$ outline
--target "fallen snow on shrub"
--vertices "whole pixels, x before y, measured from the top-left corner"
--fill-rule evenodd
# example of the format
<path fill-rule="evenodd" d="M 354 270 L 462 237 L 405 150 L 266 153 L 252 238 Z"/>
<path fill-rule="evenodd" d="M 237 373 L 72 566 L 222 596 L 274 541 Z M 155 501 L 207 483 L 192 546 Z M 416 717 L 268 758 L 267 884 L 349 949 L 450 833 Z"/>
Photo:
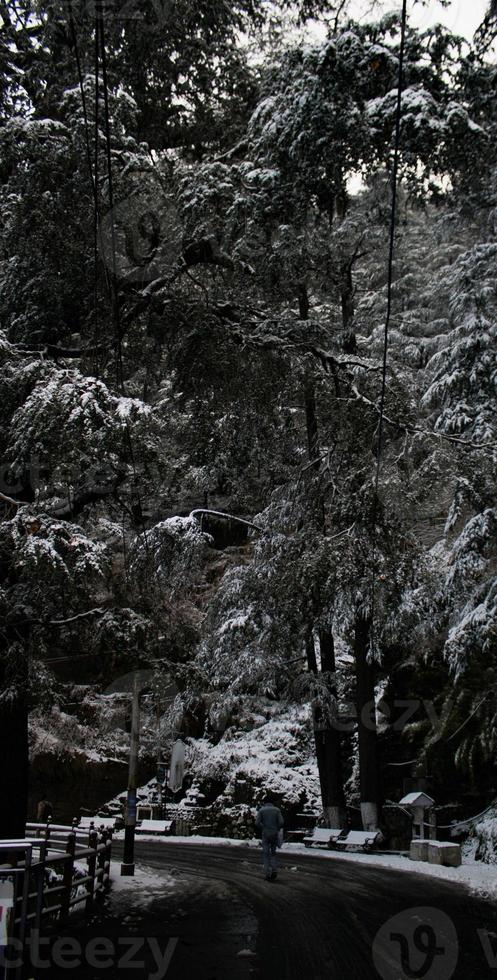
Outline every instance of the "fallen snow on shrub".
<path fill-rule="evenodd" d="M 497 864 L 497 806 L 490 810 L 471 828 L 468 839 L 464 847 L 465 853 L 474 857 L 475 860 L 486 864 Z"/>

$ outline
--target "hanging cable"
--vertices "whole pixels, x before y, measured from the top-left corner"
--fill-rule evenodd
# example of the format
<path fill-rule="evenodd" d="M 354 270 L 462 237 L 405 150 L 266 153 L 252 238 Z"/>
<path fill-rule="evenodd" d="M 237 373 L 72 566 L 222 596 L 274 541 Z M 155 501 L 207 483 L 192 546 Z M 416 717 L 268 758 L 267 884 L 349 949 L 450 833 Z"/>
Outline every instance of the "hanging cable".
<path fill-rule="evenodd" d="M 94 145 L 94 161 L 92 167 L 88 109 L 78 46 L 76 30 L 71 9 L 69 9 L 69 26 L 76 60 L 85 127 L 86 151 L 90 179 L 92 186 L 94 205 L 94 287 L 95 359 L 98 355 L 98 296 L 100 225 L 99 176 L 100 76 L 100 58 L 102 65 L 102 85 L 104 100 L 104 117 L 111 239 L 112 277 L 111 282 L 104 263 L 104 273 L 112 301 L 112 316 L 115 334 L 116 352 L 116 379 L 118 391 L 123 393 L 123 381 L 122 332 L 117 285 L 116 239 L 114 213 L 114 192 L 113 185 L 106 48 L 102 0 L 96 0 L 94 28 L 94 68 L 95 90 Z M 141 499 L 137 486 L 136 464 L 129 425 L 126 420 L 124 431 L 125 450 L 129 456 L 133 473 L 134 494 L 136 501 L 134 515 L 141 523 L 145 547 L 148 552 L 148 541 Z M 98 377 L 98 363 L 95 361 L 95 372 Z"/>
<path fill-rule="evenodd" d="M 99 6 L 98 1 L 95 8 L 95 42 L 94 55 L 95 79 L 94 148 L 94 178 L 95 196 L 94 219 L 94 345 L 97 349 L 99 338 L 98 295 L 99 261 L 99 244 L 100 222 L 99 193 L 99 77 Z M 97 354 L 95 354 L 95 373 L 98 378 L 98 365 Z"/>
<path fill-rule="evenodd" d="M 94 198 L 95 208 L 97 207 L 96 191 L 91 154 L 91 147 L 89 129 L 89 123 L 88 110 L 80 57 L 76 31 L 71 7 L 69 7 L 69 22 L 72 44 L 74 49 L 77 68 L 79 86 L 81 98 L 84 122 L 86 151 L 88 170 Z"/>
<path fill-rule="evenodd" d="M 115 228 L 114 197 L 112 168 L 108 87 L 106 48 L 104 26 L 104 19 L 102 14 L 100 21 L 100 43 L 102 63 L 102 77 L 104 100 L 104 115 L 106 146 L 107 170 L 111 243 L 112 269 L 111 296 L 116 348 L 116 382 L 118 390 L 122 392 L 123 384 L 122 331 L 120 316 L 119 299 L 117 289 L 116 234 Z"/>
<path fill-rule="evenodd" d="M 94 234 L 94 316 L 93 361 L 95 374 L 98 378 L 98 293 L 97 289 L 98 273 L 98 239 L 99 217 L 98 180 L 98 96 L 99 89 L 98 74 L 98 37 L 96 32 L 95 49 L 95 145 L 94 163 L 92 157 L 89 114 L 76 29 L 71 6 L 69 6 L 69 26 L 72 45 L 74 49 L 83 114 L 85 137 L 85 144 L 88 172 L 91 185 L 94 205 Z M 98 12 L 97 10 L 95 30 L 98 31 Z"/>
<path fill-rule="evenodd" d="M 111 289 L 112 317 L 114 326 L 116 350 L 116 385 L 119 392 L 124 393 L 124 381 L 122 343 L 122 330 L 117 282 L 117 259 L 114 205 L 114 192 L 112 163 L 110 117 L 106 47 L 103 9 L 99 0 L 97 0 L 97 11 L 100 11 L 99 22 L 99 36 L 102 71 L 102 78 L 106 151 L 106 160 L 108 187 L 112 269 Z M 133 516 L 141 525 L 146 550 L 148 551 L 148 541 L 141 497 L 138 486 L 135 457 L 128 420 L 124 428 L 125 446 L 129 456 L 133 473 L 134 494 L 136 503 L 133 508 Z"/>
<path fill-rule="evenodd" d="M 482 812 L 470 818 L 460 821 L 456 821 L 448 825 L 439 825 L 437 829 L 450 830 L 457 830 L 457 828 L 463 827 L 472 824 L 481 820 L 486 814 L 497 806 L 497 799 L 494 799 Z"/>
<path fill-rule="evenodd" d="M 392 193 L 389 240 L 387 289 L 387 305 L 383 337 L 382 375 L 377 442 L 377 452 L 372 511 L 372 572 L 371 605 L 370 648 L 372 657 L 374 654 L 374 636 L 377 564 L 376 560 L 378 501 L 378 493 L 383 442 L 388 354 L 389 331 L 392 307 L 393 281 L 398 190 L 398 178 L 400 158 L 400 144 L 402 113 L 402 103 L 407 15 L 407 0 L 403 0 L 401 19 L 401 31 L 396 110 L 394 152 L 392 174 Z"/>

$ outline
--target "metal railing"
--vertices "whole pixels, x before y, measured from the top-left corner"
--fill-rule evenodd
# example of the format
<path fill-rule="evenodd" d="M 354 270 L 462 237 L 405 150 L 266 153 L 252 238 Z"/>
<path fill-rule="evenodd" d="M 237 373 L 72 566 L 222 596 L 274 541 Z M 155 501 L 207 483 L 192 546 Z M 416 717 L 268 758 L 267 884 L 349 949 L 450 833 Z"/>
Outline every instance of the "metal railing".
<path fill-rule="evenodd" d="M 28 823 L 26 829 L 28 835 L 41 840 L 39 863 L 31 867 L 52 870 L 62 878 L 62 883 L 43 888 L 44 901 L 41 915 L 53 915 L 58 912 L 61 918 L 65 917 L 74 906 L 84 903 L 87 911 L 91 911 L 95 899 L 104 894 L 110 886 L 110 870 L 112 839 L 112 830 L 106 829 L 98 830 L 91 826 L 89 830 L 60 825 Z M 49 896 L 60 895 L 60 901 L 53 904 Z M 85 873 L 78 867 L 81 861 L 86 863 Z"/>
<path fill-rule="evenodd" d="M 112 829 L 80 829 L 76 826 L 27 823 L 25 840 L 0 842 L 0 881 L 10 881 L 13 887 L 13 909 L 10 917 L 9 938 L 15 937 L 24 952 L 31 931 L 36 930 L 38 934 L 47 925 L 64 921 L 75 907 L 83 905 L 86 913 L 90 913 L 98 899 L 104 896 L 110 885 Z M 6 976 L 16 978 L 22 976 L 22 967 L 6 970 Z"/>

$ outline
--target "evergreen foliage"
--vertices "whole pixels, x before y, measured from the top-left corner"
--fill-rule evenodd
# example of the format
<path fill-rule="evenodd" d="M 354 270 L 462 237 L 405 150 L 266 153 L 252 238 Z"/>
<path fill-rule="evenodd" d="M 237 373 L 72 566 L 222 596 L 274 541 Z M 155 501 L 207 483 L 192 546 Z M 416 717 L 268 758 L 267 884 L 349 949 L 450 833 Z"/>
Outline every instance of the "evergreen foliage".
<path fill-rule="evenodd" d="M 417 718 L 398 737 L 392 715 L 377 729 L 384 795 L 400 793 L 388 763 L 416 758 L 415 775 L 438 772 L 434 793 L 448 803 L 464 792 L 497 793 L 495 758 L 497 615 L 495 466 L 497 455 L 495 68 L 486 43 L 494 12 L 471 47 L 440 27 L 407 32 L 401 132 L 400 178 L 384 424 L 378 490 L 375 499 L 393 148 L 400 37 L 398 14 L 356 24 L 337 4 L 232 2 L 149 4 L 117 5 L 111 18 L 101 6 L 109 70 L 107 88 L 94 76 L 94 21 L 84 3 L 71 5 L 74 33 L 65 2 L 0 3 L 6 33 L 0 41 L 0 313 L 1 472 L 0 577 L 0 732 L 24 731 L 37 686 L 51 692 L 53 661 L 75 655 L 88 659 L 95 683 L 106 684 L 119 672 L 153 663 L 158 675 L 178 682 L 175 721 L 188 735 L 218 742 L 225 728 L 258 702 L 291 720 L 296 743 L 308 746 L 312 715 L 319 763 L 319 731 L 330 735 L 347 698 L 360 698 L 363 684 L 380 700 L 421 697 L 435 703 L 443 721 L 437 731 Z M 348 728 L 338 745 L 350 799 L 360 800 L 356 734 Z M 303 25 L 317 14 L 327 20 L 326 40 L 279 42 L 288 16 Z M 211 509 L 249 520 L 251 527 L 215 521 L 190 512 Z M 78 45 L 85 113 L 79 84 L 74 36 Z M 298 777 L 311 798 L 307 768 Z M 110 146 L 103 115 L 108 95 Z"/>

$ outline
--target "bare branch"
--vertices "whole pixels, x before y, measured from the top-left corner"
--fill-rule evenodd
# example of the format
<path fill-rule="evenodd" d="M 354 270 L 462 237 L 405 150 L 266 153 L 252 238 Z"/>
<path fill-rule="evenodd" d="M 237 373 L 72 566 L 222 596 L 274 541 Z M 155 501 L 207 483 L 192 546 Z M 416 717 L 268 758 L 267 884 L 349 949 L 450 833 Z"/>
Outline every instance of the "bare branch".
<path fill-rule="evenodd" d="M 98 607 L 75 615 L 64 619 L 58 619 L 41 621 L 37 621 L 41 623 L 51 625 L 62 625 L 91 616 L 105 614 L 108 610 L 104 608 Z"/>
<path fill-rule="evenodd" d="M 218 517 L 240 523 L 256 530 L 260 533 L 262 533 L 263 529 L 254 523 L 239 517 L 234 516 L 226 513 L 202 508 L 199 508 L 192 511 L 189 516 L 191 517 L 195 517 L 199 514 L 210 516 Z"/>
<path fill-rule="evenodd" d="M 1 492 L 0 493 L 0 500 L 8 504 L 17 508 L 17 509 L 24 505 L 25 502 L 16 500 L 8 496 Z"/>
<path fill-rule="evenodd" d="M 418 434 L 427 437 L 446 441 L 467 448 L 481 450 L 488 450 L 497 448 L 497 443 L 476 443 L 472 441 L 459 438 L 442 432 L 438 432 L 420 427 L 399 422 L 391 418 L 384 413 L 383 417 L 386 422 L 396 428 L 404 432 L 412 434 Z M 358 399 L 372 407 L 379 416 L 380 413 L 378 406 L 370 399 L 358 390 L 356 386 L 352 385 L 352 390 Z"/>
<path fill-rule="evenodd" d="M 104 346 L 100 345 L 83 348 L 67 348 L 49 344 L 40 345 L 20 344 L 16 344 L 11 346 L 14 351 L 23 354 L 39 354 L 52 357 L 59 357 L 67 359 L 77 359 L 105 352 L 109 348 Z"/>

